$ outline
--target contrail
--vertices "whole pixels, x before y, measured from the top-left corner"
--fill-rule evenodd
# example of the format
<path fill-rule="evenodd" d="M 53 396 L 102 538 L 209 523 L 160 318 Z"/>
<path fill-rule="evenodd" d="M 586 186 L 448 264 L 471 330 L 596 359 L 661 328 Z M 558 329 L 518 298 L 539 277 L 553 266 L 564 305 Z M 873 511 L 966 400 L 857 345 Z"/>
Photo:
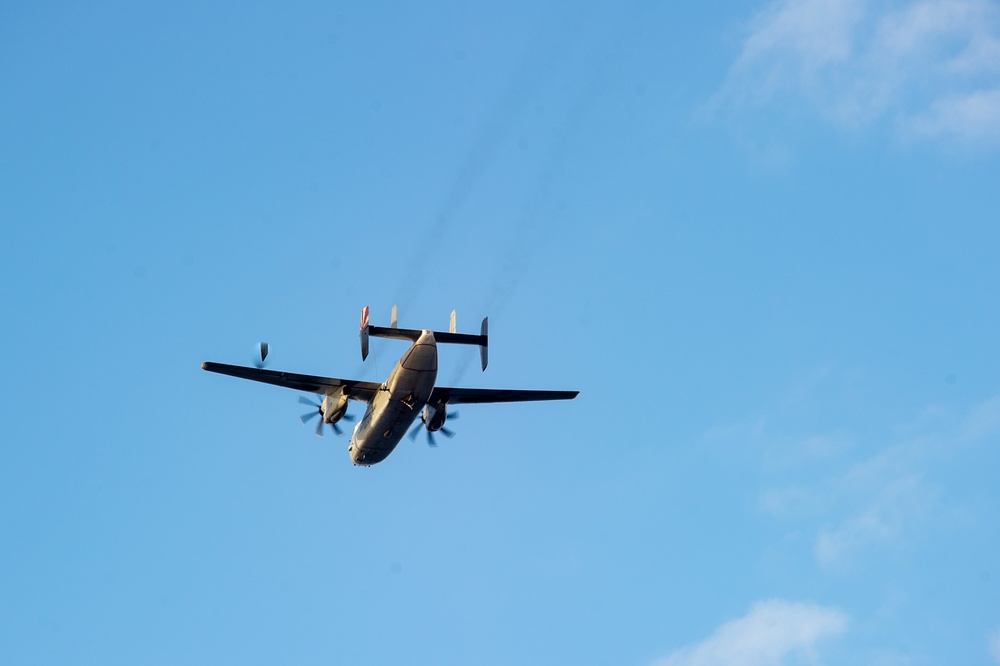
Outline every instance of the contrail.
<path fill-rule="evenodd" d="M 630 14 L 618 27 L 613 37 L 605 43 L 607 47 L 594 49 L 595 53 L 606 53 L 610 56 L 603 60 L 604 65 L 593 68 L 585 84 L 580 90 L 565 120 L 556 133 L 557 138 L 546 158 L 537 178 L 525 199 L 524 213 L 513 226 L 509 235 L 510 240 L 499 269 L 492 277 L 484 299 L 485 312 L 491 315 L 502 315 L 527 270 L 543 246 L 541 229 L 543 204 L 556 178 L 563 171 L 570 142 L 578 138 L 588 115 L 606 88 L 607 80 L 621 55 L 620 48 L 636 25 L 642 24 L 642 5 L 637 3 Z M 463 360 L 457 365 L 451 383 L 458 384 L 476 359 L 473 354 L 463 354 Z"/>
<path fill-rule="evenodd" d="M 493 160 L 531 99 L 533 88 L 541 87 L 541 82 L 549 79 L 552 71 L 559 60 L 565 58 L 567 43 L 572 35 L 570 31 L 557 31 L 556 39 L 552 39 L 548 21 L 542 20 L 536 30 L 536 38 L 530 43 L 542 45 L 543 49 L 531 49 L 523 55 L 505 90 L 489 113 L 475 141 L 467 152 L 439 209 L 425 232 L 420 234 L 421 240 L 402 279 L 396 302 L 413 302 L 424 286 L 427 260 L 446 237 L 454 223 L 456 213 L 466 201 L 487 167 Z"/>

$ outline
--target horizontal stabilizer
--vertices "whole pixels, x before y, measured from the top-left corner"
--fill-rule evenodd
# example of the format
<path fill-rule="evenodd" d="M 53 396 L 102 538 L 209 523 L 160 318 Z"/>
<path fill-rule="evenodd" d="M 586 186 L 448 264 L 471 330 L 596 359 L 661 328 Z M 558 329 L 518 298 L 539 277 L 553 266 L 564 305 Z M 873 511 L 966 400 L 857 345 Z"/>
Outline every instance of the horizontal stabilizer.
<path fill-rule="evenodd" d="M 418 340 L 424 331 L 424 330 L 373 326 L 369 325 L 367 329 L 369 335 L 373 337 L 414 341 Z M 484 346 L 488 343 L 486 336 L 480 335 L 455 333 L 432 331 L 437 342 L 449 344 L 463 344 Z"/>
<path fill-rule="evenodd" d="M 398 311 L 395 305 L 392 310 L 391 325 L 387 327 L 375 326 L 369 324 L 369 307 L 366 306 L 362 311 L 360 335 L 363 361 L 367 358 L 369 347 L 369 337 L 378 337 L 392 339 L 406 340 L 416 342 L 425 331 L 418 329 L 408 329 L 398 327 Z M 488 362 L 488 318 L 483 318 L 480 335 L 456 333 L 456 311 L 451 312 L 449 332 L 432 331 L 434 335 L 436 342 L 446 344 L 462 344 L 479 346 L 482 369 L 485 370 Z"/>

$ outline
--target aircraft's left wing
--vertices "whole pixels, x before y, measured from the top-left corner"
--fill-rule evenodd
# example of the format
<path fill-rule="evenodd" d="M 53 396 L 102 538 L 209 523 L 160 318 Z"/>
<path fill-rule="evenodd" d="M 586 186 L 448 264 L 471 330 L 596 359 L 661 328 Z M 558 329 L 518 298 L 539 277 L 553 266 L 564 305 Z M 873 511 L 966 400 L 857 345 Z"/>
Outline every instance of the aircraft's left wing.
<path fill-rule="evenodd" d="M 580 391 L 521 390 L 505 389 L 487 389 L 434 387 L 428 403 L 440 403 L 455 404 L 517 402 L 535 401 L 566 400 L 575 398 Z"/>
<path fill-rule="evenodd" d="M 325 395 L 342 389 L 349 398 L 360 401 L 370 402 L 381 387 L 380 383 L 299 374 L 209 362 L 205 362 L 201 367 L 205 370 L 231 376 L 275 385 L 302 391 Z"/>

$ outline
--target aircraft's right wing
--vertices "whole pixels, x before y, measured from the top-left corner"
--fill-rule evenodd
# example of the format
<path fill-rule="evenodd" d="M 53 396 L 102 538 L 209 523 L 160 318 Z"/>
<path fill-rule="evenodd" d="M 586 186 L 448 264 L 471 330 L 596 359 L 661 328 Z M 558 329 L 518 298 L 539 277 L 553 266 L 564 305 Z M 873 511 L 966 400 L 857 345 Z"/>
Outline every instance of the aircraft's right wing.
<path fill-rule="evenodd" d="M 505 389 L 486 389 L 435 387 L 432 392 L 429 403 L 463 404 L 564 400 L 574 399 L 580 391 L 523 390 Z"/>
<path fill-rule="evenodd" d="M 268 370 L 210 362 L 206 362 L 201 366 L 205 370 L 231 376 L 323 395 L 328 395 L 341 388 L 350 399 L 366 402 L 370 402 L 381 387 L 380 383 L 315 376 Z"/>

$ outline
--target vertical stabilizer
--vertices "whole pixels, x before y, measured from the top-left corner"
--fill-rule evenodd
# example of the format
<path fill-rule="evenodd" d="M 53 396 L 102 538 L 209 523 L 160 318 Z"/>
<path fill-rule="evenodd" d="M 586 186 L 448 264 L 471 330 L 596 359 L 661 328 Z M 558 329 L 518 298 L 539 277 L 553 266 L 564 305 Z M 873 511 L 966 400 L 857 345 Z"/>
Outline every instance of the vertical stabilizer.
<path fill-rule="evenodd" d="M 392 309 L 390 325 L 391 328 L 398 328 L 398 305 L 394 305 Z"/>
<path fill-rule="evenodd" d="M 482 370 L 485 371 L 488 363 L 488 317 L 484 317 L 481 326 L 481 334 L 482 342 L 479 347 L 480 353 Z"/>
<path fill-rule="evenodd" d="M 457 333 L 457 329 L 456 316 L 457 311 L 453 310 L 450 315 L 450 320 L 449 333 Z"/>
<path fill-rule="evenodd" d="M 360 333 L 360 340 L 362 357 L 363 361 L 367 358 L 369 347 L 369 307 L 365 306 L 362 311 Z"/>

